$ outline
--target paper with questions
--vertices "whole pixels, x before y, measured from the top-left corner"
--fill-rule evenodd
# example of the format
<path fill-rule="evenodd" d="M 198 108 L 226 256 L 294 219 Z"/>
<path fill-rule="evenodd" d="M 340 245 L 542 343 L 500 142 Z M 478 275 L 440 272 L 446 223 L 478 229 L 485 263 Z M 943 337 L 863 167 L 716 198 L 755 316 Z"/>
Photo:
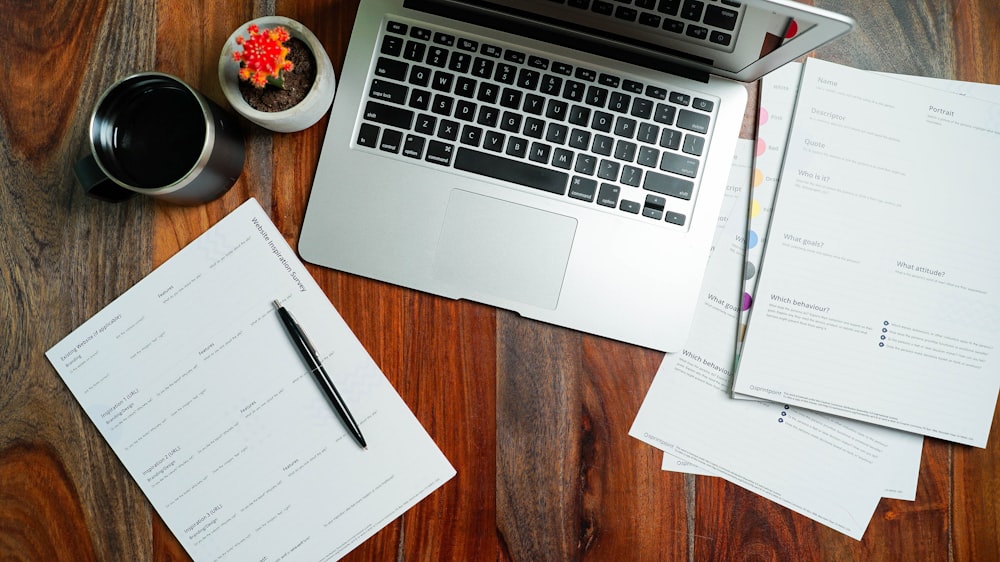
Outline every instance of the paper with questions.
<path fill-rule="evenodd" d="M 688 339 L 704 361 L 701 366 L 691 363 L 689 354 L 684 354 L 675 361 L 668 356 L 661 371 L 669 364 L 690 375 L 711 366 L 730 366 L 735 364 L 739 343 L 718 336 L 728 331 L 741 332 L 743 318 L 732 320 L 728 316 L 737 314 L 732 303 L 740 301 L 736 296 L 732 301 L 725 295 L 739 295 L 741 286 L 740 263 L 745 263 L 747 247 L 743 232 L 755 215 L 746 213 L 748 201 L 760 196 L 756 191 L 760 186 L 753 177 L 758 169 L 756 158 L 751 171 L 751 141 L 739 140 L 727 185 L 723 216 L 720 216 L 708 268 L 701 303 L 696 313 L 695 325 L 699 330 Z M 859 450 L 859 454 L 872 460 L 873 471 L 857 477 L 877 478 L 882 497 L 909 500 L 915 499 L 922 445 L 921 437 L 863 423 L 812 412 L 802 412 L 782 404 L 772 408 L 778 414 L 762 427 L 755 427 L 753 439 L 761 444 L 761 454 L 801 454 L 813 456 L 822 462 L 829 446 L 834 446 L 823 433 L 830 427 L 839 427 L 835 434 L 850 435 L 870 445 Z M 650 391 L 634 429 L 644 429 L 647 423 L 659 440 L 649 442 L 664 450 L 663 470 L 717 476 L 724 476 L 673 453 L 673 434 L 691 431 L 690 435 L 706 448 L 704 455 L 716 462 L 722 462 L 733 472 L 748 477 L 738 459 L 715 458 L 711 448 L 729 448 L 728 442 L 714 442 L 685 424 L 671 425 L 657 413 L 663 393 L 679 392 L 690 400 L 688 409 L 682 409 L 679 413 L 726 418 L 734 426 L 742 425 L 741 415 L 755 417 L 759 409 L 724 400 L 704 387 L 685 389 L 683 382 L 671 379 L 672 375 L 660 374 L 656 391 Z M 781 439 L 785 421 L 798 421 L 809 416 L 812 429 L 798 425 L 797 430 L 815 437 L 812 447 L 794 452 L 781 451 L 787 444 Z M 731 385 L 730 378 L 721 377 L 717 383 Z M 742 439 L 747 436 L 737 433 L 735 438 Z M 746 289 L 746 275 L 741 288 Z M 800 503 L 810 503 L 805 497 Z"/>
<path fill-rule="evenodd" d="M 994 222 L 1000 207 L 1000 191 L 995 188 L 1000 166 L 1000 105 L 886 76 L 810 59 L 805 65 L 752 315 L 734 387 L 737 392 L 980 447 L 986 445 L 1000 384 L 995 352 L 1000 333 L 1000 263 L 995 259 Z"/>
<path fill-rule="evenodd" d="M 455 475 L 452 467 L 363 348 L 255 200 L 249 200 L 45 353 L 89 416 L 191 557 L 198 562 L 265 560 L 336 560 Z M 271 305 L 277 298 L 293 313 L 311 339 L 369 443 L 363 451 L 348 434 L 297 353 Z"/>
<path fill-rule="evenodd" d="M 730 216 L 725 229 L 717 236 L 706 273 L 701 299 L 685 349 L 665 357 L 629 433 L 678 459 L 696 464 L 699 473 L 715 474 L 859 540 L 882 496 L 913 498 L 918 473 L 922 439 L 916 435 L 772 403 L 734 400 L 729 395 L 739 319 L 738 306 L 744 261 L 743 235 L 746 224 L 747 182 L 741 194 L 742 210 Z M 742 140 L 738 148 L 750 146 Z"/>

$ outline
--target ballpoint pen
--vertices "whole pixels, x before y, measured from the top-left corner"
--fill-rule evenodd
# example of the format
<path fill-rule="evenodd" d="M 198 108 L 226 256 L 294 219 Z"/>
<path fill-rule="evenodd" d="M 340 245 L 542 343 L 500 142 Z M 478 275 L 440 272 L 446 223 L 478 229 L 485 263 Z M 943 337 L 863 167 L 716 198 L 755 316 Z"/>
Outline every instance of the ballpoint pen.
<path fill-rule="evenodd" d="M 326 370 L 323 366 L 315 349 L 304 332 L 287 309 L 282 306 L 279 301 L 274 300 L 273 304 L 286 330 L 309 369 L 343 422 L 353 437 L 362 448 L 367 449 L 367 445 L 358 425 Z"/>

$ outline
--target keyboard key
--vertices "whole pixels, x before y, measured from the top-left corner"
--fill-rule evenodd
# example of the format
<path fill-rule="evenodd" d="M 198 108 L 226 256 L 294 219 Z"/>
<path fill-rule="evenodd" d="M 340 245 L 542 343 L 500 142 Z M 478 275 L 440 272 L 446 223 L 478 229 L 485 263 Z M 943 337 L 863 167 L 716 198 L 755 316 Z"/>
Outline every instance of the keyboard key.
<path fill-rule="evenodd" d="M 665 221 L 672 224 L 683 226 L 686 219 L 685 215 L 675 212 L 669 211 L 665 213 Z"/>
<path fill-rule="evenodd" d="M 597 107 L 604 107 L 608 97 L 609 91 L 605 88 L 597 86 L 590 86 L 587 90 L 585 102 L 590 105 Z"/>
<path fill-rule="evenodd" d="M 538 142 L 532 142 L 529 152 L 529 158 L 530 160 L 544 164 L 548 163 L 552 147 L 546 144 Z"/>
<path fill-rule="evenodd" d="M 546 140 L 554 144 L 564 144 L 568 134 L 568 127 L 564 125 L 556 123 L 550 123 L 546 131 Z"/>
<path fill-rule="evenodd" d="M 369 123 L 362 123 L 359 129 L 359 133 L 357 139 L 357 143 L 362 146 L 373 148 L 377 147 L 377 138 L 381 128 Z"/>
<path fill-rule="evenodd" d="M 613 124 L 613 116 L 608 113 L 600 111 L 595 111 L 591 123 L 591 128 L 605 132 L 610 132 Z"/>
<path fill-rule="evenodd" d="M 680 15 L 683 18 L 692 21 L 700 21 L 701 19 L 705 4 L 699 0 L 685 0 Z"/>
<path fill-rule="evenodd" d="M 676 107 L 662 103 L 656 105 L 656 110 L 654 114 L 653 119 L 658 122 L 667 125 L 672 125 L 674 121 L 676 113 Z"/>
<path fill-rule="evenodd" d="M 526 54 L 522 52 L 509 49 L 504 53 L 503 59 L 507 61 L 512 62 L 516 64 L 524 64 L 526 60 Z"/>
<path fill-rule="evenodd" d="M 528 148 L 528 141 L 522 138 L 511 136 L 508 140 L 506 154 L 518 158 L 523 158 L 526 156 Z"/>
<path fill-rule="evenodd" d="M 700 133 L 707 133 L 710 120 L 709 115 L 696 113 L 685 109 L 681 109 L 677 118 L 677 126 L 684 129 Z"/>
<path fill-rule="evenodd" d="M 615 135 L 627 138 L 632 138 L 636 132 L 637 123 L 634 119 L 623 117 L 618 117 L 615 124 Z"/>
<path fill-rule="evenodd" d="M 635 22 L 637 18 L 639 13 L 636 9 L 623 6 L 618 6 L 614 13 L 615 17 L 622 20 L 631 22 Z"/>
<path fill-rule="evenodd" d="M 591 10 L 596 13 L 607 16 L 612 16 L 614 9 L 614 5 L 607 1 L 603 0 L 594 0 Z"/>
<path fill-rule="evenodd" d="M 566 80 L 563 90 L 563 97 L 571 101 L 579 102 L 583 100 L 585 93 L 585 84 L 581 82 L 573 80 Z"/>
<path fill-rule="evenodd" d="M 495 127 L 499 118 L 499 110 L 493 107 L 487 106 L 483 106 L 479 108 L 479 113 L 477 117 L 477 123 L 487 127 Z"/>
<path fill-rule="evenodd" d="M 552 72 L 563 75 L 568 76 L 572 75 L 572 66 L 568 64 L 560 62 L 553 62 L 551 68 Z"/>
<path fill-rule="evenodd" d="M 386 35 L 383 39 L 380 49 L 381 53 L 386 55 L 395 57 L 401 54 L 404 43 L 404 39 L 398 36 Z"/>
<path fill-rule="evenodd" d="M 463 97 L 470 98 L 474 96 L 477 85 L 476 81 L 465 76 L 461 76 L 456 79 L 454 91 L 455 94 Z"/>
<path fill-rule="evenodd" d="M 632 162 L 635 158 L 637 147 L 634 143 L 622 140 L 616 142 L 615 154 L 615 158 L 622 161 Z"/>
<path fill-rule="evenodd" d="M 589 82 L 594 82 L 597 78 L 597 72 L 591 69 L 581 67 L 577 67 L 574 73 L 574 76 L 579 79 Z"/>
<path fill-rule="evenodd" d="M 501 152 L 505 144 L 505 135 L 494 131 L 486 131 L 486 132 L 483 138 L 483 148 L 489 150 L 496 152 Z"/>
<path fill-rule="evenodd" d="M 685 135 L 682 147 L 682 152 L 683 152 L 697 156 L 701 156 L 703 152 L 705 143 L 705 138 L 697 135 L 689 134 Z"/>
<path fill-rule="evenodd" d="M 711 101 L 695 97 L 692 102 L 692 108 L 707 112 L 713 111 L 714 107 L 714 103 Z"/>
<path fill-rule="evenodd" d="M 726 33 L 716 30 L 711 30 L 709 34 L 709 42 L 724 46 L 728 46 L 732 42 L 733 36 L 730 34 Z"/>
<path fill-rule="evenodd" d="M 389 59 L 385 57 L 379 57 L 376 62 L 375 75 L 382 77 L 400 81 L 404 79 L 409 65 L 401 61 Z"/>
<path fill-rule="evenodd" d="M 420 40 L 429 41 L 432 34 L 430 30 L 423 28 L 414 26 L 410 31 L 410 36 Z"/>
<path fill-rule="evenodd" d="M 625 113 L 628 111 L 631 101 L 631 96 L 620 92 L 615 92 L 611 94 L 607 108 L 620 113 Z"/>
<path fill-rule="evenodd" d="M 543 137 L 545 125 L 543 120 L 532 117 L 526 117 L 523 132 L 527 136 L 539 139 Z"/>
<path fill-rule="evenodd" d="M 415 41 L 407 41 L 403 53 L 403 58 L 416 62 L 422 62 L 426 51 L 426 44 Z"/>
<path fill-rule="evenodd" d="M 601 159 L 598 166 L 597 174 L 599 178 L 611 181 L 617 181 L 621 165 L 616 161 L 605 159 Z"/>
<path fill-rule="evenodd" d="M 451 73 L 440 71 L 436 71 L 432 80 L 431 87 L 436 90 L 444 92 L 450 92 L 455 76 Z"/>
<path fill-rule="evenodd" d="M 620 210 L 633 214 L 638 214 L 641 209 L 641 205 L 637 202 L 629 200 L 621 200 L 619 207 Z"/>
<path fill-rule="evenodd" d="M 606 183 L 602 183 L 597 196 L 597 203 L 603 206 L 613 208 L 617 206 L 618 199 L 620 195 L 621 188 L 617 185 Z"/>
<path fill-rule="evenodd" d="M 689 105 L 691 97 L 689 95 L 678 92 L 671 92 L 669 96 L 669 102 L 680 105 Z"/>
<path fill-rule="evenodd" d="M 563 79 L 557 76 L 546 74 L 541 79 L 539 87 L 539 91 L 544 94 L 554 96 L 558 95 L 562 87 Z"/>
<path fill-rule="evenodd" d="M 499 101 L 500 105 L 507 108 L 516 110 L 520 108 L 522 97 L 522 92 L 512 88 L 503 88 Z"/>
<path fill-rule="evenodd" d="M 697 175 L 699 164 L 698 160 L 674 153 L 666 152 L 662 154 L 660 165 L 660 169 L 666 171 L 693 178 Z"/>
<path fill-rule="evenodd" d="M 670 32 L 679 34 L 683 32 L 685 25 L 682 21 L 669 18 L 665 18 L 661 27 L 662 29 Z"/>
<path fill-rule="evenodd" d="M 603 135 L 597 134 L 594 137 L 591 149 L 595 153 L 606 156 L 610 156 L 613 148 L 614 138 Z"/>
<path fill-rule="evenodd" d="M 550 99 L 546 106 L 545 116 L 550 119 L 561 121 L 565 120 L 568 110 L 568 103 L 557 99 Z"/>
<path fill-rule="evenodd" d="M 657 87 L 651 85 L 646 87 L 645 96 L 657 99 L 662 100 L 666 99 L 668 91 L 665 88 Z"/>
<path fill-rule="evenodd" d="M 425 61 L 429 65 L 441 68 L 446 66 L 448 58 L 448 51 L 441 47 L 432 46 L 428 49 Z"/>
<path fill-rule="evenodd" d="M 572 151 L 561 148 L 556 148 L 553 152 L 552 165 L 560 168 L 567 169 L 571 169 L 574 158 L 574 154 Z"/>
<path fill-rule="evenodd" d="M 519 133 L 521 129 L 522 118 L 521 114 L 509 111 L 504 111 L 500 123 L 500 128 L 508 132 Z"/>
<path fill-rule="evenodd" d="M 652 171 L 648 171 L 643 184 L 643 189 L 685 200 L 690 200 L 692 194 L 693 184 L 691 181 L 662 174 Z"/>
<path fill-rule="evenodd" d="M 572 198 L 589 202 L 593 202 L 597 191 L 597 181 L 592 179 L 578 176 L 573 176 L 570 182 L 568 195 Z"/>
<path fill-rule="evenodd" d="M 454 150 L 454 146 L 450 144 L 445 143 L 435 140 L 431 140 L 428 145 L 427 153 L 425 159 L 426 161 L 446 166 L 451 164 L 452 157 Z"/>
<path fill-rule="evenodd" d="M 660 142 L 660 146 L 673 150 L 679 149 L 681 143 L 682 135 L 679 131 L 672 129 L 664 128 L 661 134 Z"/>
<path fill-rule="evenodd" d="M 541 70 L 547 70 L 549 66 L 550 62 L 548 59 L 541 57 L 532 55 L 528 57 L 528 66 Z"/>
<path fill-rule="evenodd" d="M 458 138 L 460 127 L 459 123 L 451 120 L 442 119 L 439 124 L 437 134 L 437 136 L 450 141 L 454 141 Z"/>
<path fill-rule="evenodd" d="M 708 35 L 708 29 L 704 27 L 696 25 L 689 25 L 686 31 L 686 35 L 693 38 L 702 40 L 707 39 Z"/>
<path fill-rule="evenodd" d="M 522 110 L 533 115 L 541 115 L 544 110 L 545 99 L 541 96 L 534 94 L 525 94 Z"/>
<path fill-rule="evenodd" d="M 642 174 L 642 170 L 633 166 L 627 165 L 623 165 L 620 179 L 620 183 L 634 187 L 639 187 Z"/>
<path fill-rule="evenodd" d="M 426 67 L 414 65 L 410 73 L 409 82 L 414 85 L 424 87 L 429 86 L 432 74 L 432 70 Z"/>
<path fill-rule="evenodd" d="M 482 152 L 460 147 L 457 152 L 454 165 L 457 169 L 506 181 L 560 195 L 565 195 L 567 190 L 568 174 L 521 161 L 516 161 Z"/>
<path fill-rule="evenodd" d="M 574 170 L 578 173 L 592 176 L 596 169 L 597 159 L 592 155 L 581 153 L 577 155 Z"/>
<path fill-rule="evenodd" d="M 517 84 L 519 88 L 530 90 L 535 90 L 539 83 L 541 76 L 540 72 L 536 70 L 526 68 L 522 68 L 518 74 Z"/>
<path fill-rule="evenodd" d="M 659 132 L 660 128 L 656 125 L 649 123 L 641 123 L 637 131 L 636 138 L 638 140 L 650 144 L 655 144 L 659 137 Z"/>
<path fill-rule="evenodd" d="M 406 137 L 402 152 L 403 155 L 412 158 L 419 159 L 422 155 L 425 139 L 421 136 L 409 134 Z"/>
<path fill-rule="evenodd" d="M 499 82 L 510 85 L 514 84 L 516 77 L 516 67 L 512 65 L 504 63 L 500 63 L 496 65 L 496 70 L 493 79 Z"/>
<path fill-rule="evenodd" d="M 419 133 L 429 135 L 433 135 L 437 124 L 437 118 L 431 115 L 425 114 L 421 114 L 417 117 L 414 130 Z"/>
<path fill-rule="evenodd" d="M 496 103 L 499 92 L 499 87 L 494 84 L 484 82 L 479 84 L 479 89 L 477 95 L 477 100 L 488 103 Z"/>
<path fill-rule="evenodd" d="M 373 98 L 398 104 L 405 104 L 408 92 L 408 87 L 394 82 L 389 82 L 373 78 L 368 95 Z"/>
<path fill-rule="evenodd" d="M 647 167 L 656 167 L 659 160 L 660 151 L 654 148 L 646 146 L 641 146 L 638 151 L 638 155 L 636 159 L 636 163 Z"/>
<path fill-rule="evenodd" d="M 447 116 L 451 115 L 451 111 L 454 103 L 454 98 L 440 94 L 436 94 L 434 98 L 431 109 L 432 112 L 440 115 Z"/>
<path fill-rule="evenodd" d="M 735 29 L 739 13 L 737 10 L 722 7 L 714 5 L 709 5 L 705 12 L 703 23 L 707 25 L 731 31 Z"/>
<path fill-rule="evenodd" d="M 410 129 L 413 119 L 413 112 L 409 110 L 400 107 L 387 105 L 376 101 L 368 101 L 365 108 L 364 119 L 385 125 L 403 129 Z"/>
<path fill-rule="evenodd" d="M 591 133 L 585 130 L 579 129 L 573 129 L 569 137 L 569 145 L 574 148 L 581 150 L 586 150 L 590 145 Z"/>
<path fill-rule="evenodd" d="M 477 106 L 475 103 L 465 100 L 460 100 L 456 103 L 454 117 L 464 121 L 473 121 L 476 114 Z"/>
<path fill-rule="evenodd" d="M 568 119 L 571 124 L 582 126 L 587 126 L 590 120 L 590 109 L 579 105 L 573 105 L 570 110 Z"/>
<path fill-rule="evenodd" d="M 434 34 L 433 41 L 438 44 L 446 46 L 453 46 L 455 42 L 455 36 L 446 33 L 438 32 Z"/>
<path fill-rule="evenodd" d="M 457 51 L 453 51 L 450 57 L 448 65 L 449 70 L 460 73 L 464 73 L 468 71 L 471 65 L 473 59 L 471 55 L 465 52 Z"/>
<path fill-rule="evenodd" d="M 481 128 L 470 125 L 465 125 L 462 130 L 461 136 L 460 138 L 462 143 L 473 146 L 478 146 L 481 139 L 483 130 Z"/>
<path fill-rule="evenodd" d="M 665 14 L 672 15 L 677 15 L 680 7 L 680 0 L 660 0 L 657 7 L 657 11 Z"/>
<path fill-rule="evenodd" d="M 497 46 L 486 44 L 482 44 L 480 49 L 480 53 L 487 56 L 495 58 L 499 58 L 502 52 L 501 48 Z"/>
<path fill-rule="evenodd" d="M 473 40 L 462 38 L 458 40 L 457 47 L 462 50 L 474 53 L 478 51 L 479 43 Z"/>
<path fill-rule="evenodd" d="M 386 29 L 388 32 L 402 35 L 406 34 L 408 28 L 409 27 L 405 24 L 389 20 L 387 23 Z"/>
<path fill-rule="evenodd" d="M 648 218 L 651 218 L 655 220 L 659 220 L 662 218 L 665 204 L 665 198 L 653 195 L 647 195 L 642 211 L 642 215 Z"/>
<path fill-rule="evenodd" d="M 471 73 L 477 77 L 487 79 L 492 76 L 495 63 L 491 60 L 480 57 L 477 57 L 473 63 Z"/>
<path fill-rule="evenodd" d="M 623 81 L 622 88 L 627 91 L 631 92 L 635 94 L 643 94 L 644 87 L 642 83 L 632 80 L 627 79 Z"/>
<path fill-rule="evenodd" d="M 403 136 L 400 131 L 392 129 L 386 129 L 383 133 L 379 145 L 379 149 L 387 152 L 396 153 L 400 152 Z"/>
<path fill-rule="evenodd" d="M 636 98 L 633 102 L 631 110 L 631 115 L 642 119 L 648 119 L 652 116 L 653 108 L 653 101 L 645 98 Z"/>

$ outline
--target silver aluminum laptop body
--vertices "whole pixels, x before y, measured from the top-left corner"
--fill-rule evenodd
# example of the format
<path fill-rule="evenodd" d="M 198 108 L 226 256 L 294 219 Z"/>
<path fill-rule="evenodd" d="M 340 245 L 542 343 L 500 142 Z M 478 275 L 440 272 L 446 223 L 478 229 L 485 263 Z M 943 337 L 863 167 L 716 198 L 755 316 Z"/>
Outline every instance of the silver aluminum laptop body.
<path fill-rule="evenodd" d="M 517 312 L 523 316 L 662 351 L 677 351 L 684 344 L 699 292 L 747 100 L 745 81 L 750 81 L 852 29 L 850 18 L 782 0 L 634 0 L 605 2 L 601 0 L 361 0 L 298 245 L 302 258 L 312 263 L 451 298 L 477 301 Z M 438 68 L 426 58 L 408 62 L 409 42 L 426 32 L 428 46 L 455 36 L 473 60 L 490 56 L 563 83 L 603 84 L 621 99 L 644 90 L 662 96 L 678 90 L 682 102 L 707 104 L 713 111 L 696 186 L 676 200 L 683 212 L 670 214 L 660 185 L 624 185 L 629 166 L 670 185 L 685 177 L 651 167 L 651 174 L 634 161 L 595 170 L 559 166 L 551 154 L 563 138 L 548 143 L 544 159 L 521 157 L 525 164 L 503 164 L 515 136 L 533 148 L 536 140 L 520 132 L 491 134 L 507 139 L 494 156 L 476 132 L 475 147 L 463 144 L 466 139 L 411 138 L 422 115 L 442 126 L 454 118 L 461 135 L 478 127 L 473 116 L 463 123 L 454 114 L 410 107 L 418 87 L 408 80 L 416 69 L 450 71 L 444 60 Z M 522 172 L 547 179 L 568 177 L 565 195 L 507 179 Z M 425 92 L 463 102 L 456 86 L 430 83 Z M 683 17 L 699 11 L 724 29 L 701 30 Z M 388 43 L 396 43 L 399 62 L 385 63 Z M 469 101 L 503 110 L 500 101 L 480 101 L 471 91 Z M 563 118 L 544 113 L 535 120 L 549 125 Z M 655 142 L 646 153 L 669 152 Z M 587 107 L 587 98 L 561 105 Z M 397 85 L 381 78 L 399 72 Z M 627 106 L 616 119 L 630 121 Z M 468 172 L 463 161 L 475 165 L 476 173 Z M 365 126 L 366 117 L 380 120 Z"/>

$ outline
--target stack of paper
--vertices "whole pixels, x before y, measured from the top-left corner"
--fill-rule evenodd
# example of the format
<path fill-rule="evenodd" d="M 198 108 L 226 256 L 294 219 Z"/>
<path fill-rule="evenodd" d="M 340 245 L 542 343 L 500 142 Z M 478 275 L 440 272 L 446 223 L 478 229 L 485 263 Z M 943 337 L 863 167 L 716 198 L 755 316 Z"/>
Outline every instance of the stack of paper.
<path fill-rule="evenodd" d="M 49 360 L 190 556 L 199 561 L 338 559 L 444 483 L 455 471 L 363 348 L 255 200 L 249 200 L 47 352 Z M 366 451 L 353 441 L 295 349 L 271 304 L 278 299 L 295 314 L 358 422 L 369 446 Z"/>
<path fill-rule="evenodd" d="M 992 187 L 991 155 L 1000 154 L 1000 107 L 971 97 L 1000 98 L 996 87 L 875 74 L 811 59 L 806 65 L 790 64 L 763 79 L 757 144 L 745 140 L 730 182 L 742 186 L 742 204 L 721 223 L 703 290 L 701 307 L 684 351 L 666 357 L 629 433 L 665 451 L 664 469 L 718 475 L 855 538 L 861 538 L 880 497 L 914 499 L 923 434 L 985 447 L 1000 382 L 992 354 L 1000 309 L 1000 269 L 990 253 L 986 231 L 991 215 L 1000 209 L 1000 195 Z M 744 163 L 756 156 L 752 172 Z"/>

